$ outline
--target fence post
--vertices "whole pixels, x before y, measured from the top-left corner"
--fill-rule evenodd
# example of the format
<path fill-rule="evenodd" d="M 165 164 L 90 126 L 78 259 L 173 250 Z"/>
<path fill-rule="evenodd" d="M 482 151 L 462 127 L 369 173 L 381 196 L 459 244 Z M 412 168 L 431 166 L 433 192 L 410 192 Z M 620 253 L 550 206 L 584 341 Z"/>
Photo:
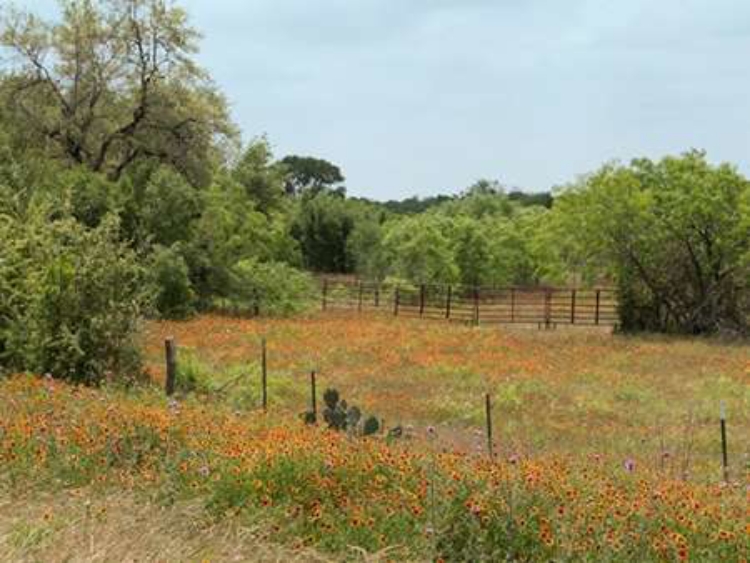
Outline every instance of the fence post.
<path fill-rule="evenodd" d="M 474 324 L 479 326 L 479 288 L 475 286 L 474 289 Z"/>
<path fill-rule="evenodd" d="M 511 323 L 515 323 L 515 288 L 511 288 Z"/>
<path fill-rule="evenodd" d="M 327 310 L 327 298 L 328 284 L 328 280 L 324 278 L 323 282 L 322 301 L 322 310 L 325 311 Z"/>
<path fill-rule="evenodd" d="M 380 287 L 379 283 L 377 284 L 375 288 L 374 299 L 374 304 L 375 308 L 379 308 L 380 304 Z"/>
<path fill-rule="evenodd" d="M 419 314 L 421 318 L 424 315 L 425 305 L 425 285 L 421 283 L 420 288 L 420 305 Z"/>
<path fill-rule="evenodd" d="M 596 292 L 596 297 L 595 318 L 595 324 L 599 326 L 600 320 L 600 302 L 601 290 L 597 289 Z"/>
<path fill-rule="evenodd" d="M 255 288 L 253 290 L 253 316 L 258 317 L 260 314 L 260 302 L 258 290 L 259 289 Z"/>
<path fill-rule="evenodd" d="M 485 406 L 486 422 L 487 444 L 489 457 L 493 459 L 494 457 L 493 436 L 492 419 L 491 402 L 491 398 L 488 392 L 485 396 Z"/>
<path fill-rule="evenodd" d="M 267 410 L 268 401 L 267 388 L 267 345 L 266 338 L 263 336 L 261 344 L 261 366 L 262 370 L 261 373 L 262 395 L 262 407 L 264 411 Z"/>
<path fill-rule="evenodd" d="M 720 405 L 720 422 L 721 438 L 722 456 L 723 478 L 725 482 L 729 481 L 728 453 L 727 448 L 726 416 L 726 404 L 722 401 Z"/>
<path fill-rule="evenodd" d="M 447 289 L 446 313 L 446 319 L 450 319 L 451 310 L 452 290 L 452 286 L 449 285 Z"/>
<path fill-rule="evenodd" d="M 400 295 L 400 287 L 397 285 L 395 289 L 394 296 L 394 316 L 398 316 L 399 309 Z"/>
<path fill-rule="evenodd" d="M 577 293 L 575 289 L 573 289 L 571 295 L 571 324 L 575 324 L 576 314 L 576 301 Z"/>
<path fill-rule="evenodd" d="M 545 294 L 544 315 L 545 329 L 550 329 L 551 325 L 551 302 L 552 292 L 550 288 L 545 288 Z"/>
<path fill-rule="evenodd" d="M 362 282 L 363 281 L 359 280 L 358 285 L 358 312 L 362 313 L 363 299 L 363 287 Z"/>
<path fill-rule="evenodd" d="M 177 348 L 174 337 L 170 336 L 165 341 L 166 373 L 165 390 L 166 396 L 172 396 L 175 392 L 177 369 Z"/>
<path fill-rule="evenodd" d="M 313 424 L 317 423 L 317 408 L 316 385 L 316 373 L 313 369 L 310 376 L 311 388 L 311 400 L 312 414 Z"/>

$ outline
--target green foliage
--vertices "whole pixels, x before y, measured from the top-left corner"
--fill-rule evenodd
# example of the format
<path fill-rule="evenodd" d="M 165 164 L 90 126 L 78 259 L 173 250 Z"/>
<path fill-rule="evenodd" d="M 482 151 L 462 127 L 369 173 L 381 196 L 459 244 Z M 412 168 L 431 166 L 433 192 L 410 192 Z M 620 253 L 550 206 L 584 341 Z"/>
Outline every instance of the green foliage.
<path fill-rule="evenodd" d="M 381 223 L 370 217 L 365 217 L 355 223 L 354 228 L 347 241 L 347 252 L 353 261 L 355 270 L 360 277 L 370 280 L 382 281 L 388 275 L 389 262 L 383 244 L 383 227 Z"/>
<path fill-rule="evenodd" d="M 410 215 L 422 213 L 430 209 L 441 205 L 455 198 L 453 196 L 441 195 L 432 197 L 422 198 L 415 196 L 400 200 L 390 200 L 382 204 L 387 211 L 398 215 Z"/>
<path fill-rule="evenodd" d="M 139 320 L 150 301 L 144 280 L 145 274 L 134 253 L 118 241 L 118 222 L 109 216 L 98 228 L 90 230 L 70 218 L 51 222 L 40 212 L 21 219 L 0 215 L 0 298 L 0 361 L 11 370 L 45 373 L 79 382 L 97 383 L 110 373 L 116 376 L 136 376 L 140 368 L 140 354 L 135 338 Z"/>
<path fill-rule="evenodd" d="M 451 221 L 434 215 L 422 215 L 407 218 L 391 224 L 384 238 L 383 244 L 391 261 L 390 271 L 394 275 L 419 284 L 442 283 L 450 283 L 458 281 L 460 272 L 455 260 L 450 238 L 446 234 Z"/>
<path fill-rule="evenodd" d="M 229 298 L 235 289 L 232 279 L 232 270 L 240 260 L 255 259 L 261 261 L 282 261 L 293 265 L 300 261 L 299 252 L 296 242 L 290 236 L 284 218 L 276 215 L 266 215 L 257 211 L 253 202 L 247 198 L 245 188 L 228 176 L 223 175 L 218 177 L 204 194 L 204 209 L 200 218 L 196 223 L 193 237 L 185 246 L 184 255 L 190 270 L 191 280 L 202 307 L 209 307 L 215 298 Z"/>
<path fill-rule="evenodd" d="M 493 275 L 491 257 L 491 242 L 487 231 L 482 224 L 478 221 L 467 218 L 459 218 L 454 226 L 453 234 L 455 259 L 461 276 L 460 280 L 462 284 L 469 286 L 480 286 L 492 283 Z"/>
<path fill-rule="evenodd" d="M 115 212 L 118 207 L 118 195 L 117 186 L 99 174 L 94 173 L 83 167 L 77 167 L 67 171 L 63 174 L 60 182 L 63 190 L 68 190 L 70 210 L 74 218 L 85 226 L 93 228 L 98 226 L 107 214 Z"/>
<path fill-rule="evenodd" d="M 156 247 L 149 262 L 149 274 L 155 293 L 154 307 L 162 318 L 180 319 L 188 317 L 195 312 L 196 296 L 189 278 L 188 266 L 179 250 L 179 245 L 172 247 Z"/>
<path fill-rule="evenodd" d="M 600 271 L 610 272 L 616 279 L 620 290 L 621 320 L 624 329 L 704 333 L 722 330 L 742 330 L 747 327 L 746 290 L 750 276 L 746 261 L 747 250 L 750 245 L 750 227 L 743 212 L 750 190 L 750 183 L 729 165 L 712 166 L 701 152 L 690 152 L 678 158 L 668 157 L 657 163 L 644 159 L 633 161 L 630 166 L 608 165 L 578 185 L 564 192 L 555 208 L 558 231 L 567 235 L 564 248 L 581 263 L 594 263 Z"/>
<path fill-rule="evenodd" d="M 191 353 L 188 349 L 180 352 L 177 364 L 177 371 L 175 381 L 175 386 L 176 390 L 183 394 L 194 393 L 208 393 L 213 387 L 210 374 L 208 369 L 199 359 L 196 354 Z"/>
<path fill-rule="evenodd" d="M 314 282 L 310 276 L 283 263 L 261 262 L 254 259 L 246 259 L 237 263 L 231 270 L 232 276 L 230 298 L 233 308 L 239 311 L 276 316 L 289 315 L 307 310 L 311 305 L 310 300 L 314 293 Z"/>
<path fill-rule="evenodd" d="M 285 171 L 286 180 L 285 181 L 287 195 L 297 195 L 306 194 L 314 196 L 321 192 L 331 188 L 336 185 L 342 183 L 345 179 L 338 167 L 328 161 L 312 157 L 305 157 L 294 155 L 288 155 L 279 162 Z M 339 189 L 339 195 L 343 194 L 343 189 Z"/>
<path fill-rule="evenodd" d="M 202 206 L 199 192 L 193 187 L 181 176 L 169 168 L 161 167 L 150 175 L 141 198 L 136 201 L 143 238 L 149 237 L 151 242 L 168 247 L 191 238 L 195 222 L 201 216 Z"/>
<path fill-rule="evenodd" d="M 236 135 L 228 117 L 226 103 L 194 59 L 199 34 L 188 25 L 186 11 L 167 3 L 142 0 L 116 0 L 111 2 L 63 1 L 60 21 L 51 22 L 27 12 L 9 10 L 0 30 L 0 43 L 8 56 L 7 71 L 0 82 L 3 121 L 7 126 L 14 145 L 26 151 L 37 151 L 67 164 L 81 165 L 116 180 L 138 162 L 154 160 L 173 167 L 196 185 L 205 185 L 218 155 L 219 139 L 229 145 Z"/>
<path fill-rule="evenodd" d="M 258 210 L 266 214 L 281 207 L 284 194 L 285 170 L 283 165 L 271 163 L 272 155 L 267 139 L 260 139 L 250 145 L 233 171 L 233 178 L 245 188 L 245 193 L 248 199 L 253 202 Z"/>
<path fill-rule="evenodd" d="M 381 279 L 388 275 L 417 284 L 432 284 L 460 283 L 466 286 L 498 286 L 535 284 L 547 281 L 558 281 L 565 276 L 565 270 L 547 248 L 555 242 L 545 236 L 549 215 L 547 208 L 536 206 L 523 207 L 505 195 L 497 182 L 480 181 L 459 196 L 420 215 L 390 218 L 378 229 L 382 234 L 379 241 L 375 235 L 377 231 L 371 228 L 363 238 L 368 244 L 353 245 L 357 262 L 365 264 L 363 272 L 375 271 Z M 360 227 L 359 223 L 354 231 L 356 236 Z"/>
<path fill-rule="evenodd" d="M 301 201 L 295 218 L 291 226 L 292 234 L 299 242 L 306 267 L 315 271 L 350 273 L 353 269 L 353 260 L 348 249 L 348 240 L 361 213 L 359 205 L 336 194 L 321 193 L 313 197 L 305 198 Z"/>

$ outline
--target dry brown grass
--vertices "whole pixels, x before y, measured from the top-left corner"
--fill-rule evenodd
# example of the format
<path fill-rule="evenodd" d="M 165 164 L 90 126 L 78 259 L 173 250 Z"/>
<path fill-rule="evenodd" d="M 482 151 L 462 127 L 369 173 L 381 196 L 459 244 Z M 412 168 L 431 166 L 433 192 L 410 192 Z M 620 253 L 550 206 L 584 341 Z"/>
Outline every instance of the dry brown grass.
<path fill-rule="evenodd" d="M 185 504 L 164 508 L 154 504 L 140 501 L 131 493 L 101 495 L 83 491 L 38 494 L 0 500 L 0 561 L 57 562 L 95 562 L 126 561 L 130 562 L 193 561 L 254 561 L 275 562 L 331 560 L 308 550 L 298 551 L 275 545 L 263 531 L 246 527 L 237 521 L 223 520 L 217 524 L 210 522 L 200 504 Z"/>

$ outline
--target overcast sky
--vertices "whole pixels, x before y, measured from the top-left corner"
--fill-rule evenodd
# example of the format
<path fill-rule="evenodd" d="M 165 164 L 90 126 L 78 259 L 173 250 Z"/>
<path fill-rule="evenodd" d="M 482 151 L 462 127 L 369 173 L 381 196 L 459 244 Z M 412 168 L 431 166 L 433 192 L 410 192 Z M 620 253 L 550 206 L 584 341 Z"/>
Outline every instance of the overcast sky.
<path fill-rule="evenodd" d="M 460 190 L 482 176 L 534 191 L 565 183 L 609 160 L 677 153 L 692 147 L 706 149 L 712 161 L 731 161 L 750 175 L 750 3 L 746 0 L 283 0 L 181 0 L 205 38 L 200 58 L 228 97 L 246 139 L 266 133 L 278 157 L 292 153 L 324 157 L 342 166 L 350 194 L 385 199 Z M 48 2 L 26 1 L 39 8 Z"/>

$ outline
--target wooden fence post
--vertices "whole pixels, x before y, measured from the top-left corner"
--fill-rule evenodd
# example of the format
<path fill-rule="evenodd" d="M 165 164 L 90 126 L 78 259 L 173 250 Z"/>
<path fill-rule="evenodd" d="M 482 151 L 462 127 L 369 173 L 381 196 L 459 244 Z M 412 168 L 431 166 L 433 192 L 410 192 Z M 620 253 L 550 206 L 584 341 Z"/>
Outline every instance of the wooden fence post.
<path fill-rule="evenodd" d="M 314 369 L 310 374 L 311 392 L 311 398 L 312 418 L 313 424 L 317 423 L 317 408 L 316 385 L 316 373 Z"/>
<path fill-rule="evenodd" d="M 425 308 L 425 285 L 421 283 L 420 288 L 420 304 L 419 313 L 420 317 L 423 317 Z"/>
<path fill-rule="evenodd" d="M 450 319 L 451 310 L 452 290 L 452 286 L 449 285 L 447 289 L 446 311 L 446 319 Z"/>
<path fill-rule="evenodd" d="M 268 403 L 267 386 L 267 342 L 264 336 L 261 343 L 261 366 L 262 370 L 261 373 L 262 395 L 262 406 L 263 410 L 267 410 Z"/>
<path fill-rule="evenodd" d="M 328 280 L 324 278 L 323 282 L 322 301 L 322 310 L 325 311 L 327 310 L 327 300 L 328 284 Z"/>
<path fill-rule="evenodd" d="M 576 300 L 577 294 L 575 289 L 573 289 L 571 293 L 571 324 L 575 324 L 576 316 Z"/>
<path fill-rule="evenodd" d="M 165 390 L 166 396 L 171 396 L 175 393 L 177 370 L 177 348 L 174 337 L 170 336 L 165 341 L 166 373 Z"/>
<path fill-rule="evenodd" d="M 493 435 L 492 419 L 491 402 L 491 398 L 489 392 L 485 396 L 485 403 L 486 425 L 487 444 L 489 457 L 492 459 L 494 458 Z"/>
<path fill-rule="evenodd" d="M 596 296 L 595 317 L 595 324 L 599 326 L 600 320 L 600 304 L 601 290 L 597 289 L 596 292 Z"/>
<path fill-rule="evenodd" d="M 511 323 L 515 323 L 515 304 L 516 306 L 515 300 L 516 302 L 515 295 L 515 288 L 511 288 Z"/>
<path fill-rule="evenodd" d="M 375 286 L 374 299 L 374 304 L 375 308 L 379 308 L 380 304 L 380 286 L 379 284 Z"/>
<path fill-rule="evenodd" d="M 479 288 L 475 286 L 474 289 L 474 324 L 479 326 Z"/>
<path fill-rule="evenodd" d="M 358 312 L 362 313 L 363 301 L 363 285 L 361 280 L 359 280 L 358 285 Z"/>
<path fill-rule="evenodd" d="M 394 296 L 394 316 L 398 316 L 399 311 L 400 297 L 400 289 L 398 285 L 397 285 L 395 289 Z"/>
<path fill-rule="evenodd" d="M 724 402 L 722 400 L 720 407 L 720 422 L 721 438 L 722 456 L 723 478 L 725 482 L 729 481 L 728 453 L 727 448 L 726 416 L 726 407 Z"/>
<path fill-rule="evenodd" d="M 546 288 L 544 297 L 545 301 L 544 306 L 544 315 L 545 329 L 550 329 L 551 325 L 551 303 L 552 293 L 550 288 Z"/>

